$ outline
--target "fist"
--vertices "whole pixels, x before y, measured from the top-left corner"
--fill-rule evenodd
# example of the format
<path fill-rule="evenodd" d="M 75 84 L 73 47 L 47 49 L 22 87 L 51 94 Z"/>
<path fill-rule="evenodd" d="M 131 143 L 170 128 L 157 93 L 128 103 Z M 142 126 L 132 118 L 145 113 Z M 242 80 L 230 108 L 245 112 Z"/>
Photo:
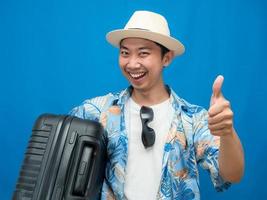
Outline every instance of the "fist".
<path fill-rule="evenodd" d="M 224 77 L 220 75 L 215 79 L 215 80 L 213 84 L 212 91 L 212 95 L 210 101 L 210 107 L 208 111 L 208 126 L 210 130 L 211 134 L 218 136 L 224 136 L 232 134 L 234 132 L 233 125 L 233 112 L 231 109 L 230 102 L 224 98 L 223 94 L 222 93 L 222 87 L 224 79 Z"/>

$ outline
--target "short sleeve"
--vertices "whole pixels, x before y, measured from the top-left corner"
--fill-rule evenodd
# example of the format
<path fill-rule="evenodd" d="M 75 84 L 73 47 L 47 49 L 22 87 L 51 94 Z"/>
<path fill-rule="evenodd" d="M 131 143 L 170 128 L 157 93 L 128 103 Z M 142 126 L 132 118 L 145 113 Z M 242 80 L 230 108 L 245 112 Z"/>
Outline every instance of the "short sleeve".
<path fill-rule="evenodd" d="M 209 173 L 214 186 L 217 191 L 222 191 L 228 188 L 231 184 L 230 182 L 227 182 L 223 180 L 219 173 L 219 166 L 218 161 L 220 141 L 220 138 L 211 134 L 209 129 L 208 128 L 208 123 L 207 118 L 208 120 L 207 110 L 203 109 L 195 115 L 194 118 L 193 130 L 194 134 L 194 143 L 196 154 L 197 162 L 203 169 L 208 170 Z"/>

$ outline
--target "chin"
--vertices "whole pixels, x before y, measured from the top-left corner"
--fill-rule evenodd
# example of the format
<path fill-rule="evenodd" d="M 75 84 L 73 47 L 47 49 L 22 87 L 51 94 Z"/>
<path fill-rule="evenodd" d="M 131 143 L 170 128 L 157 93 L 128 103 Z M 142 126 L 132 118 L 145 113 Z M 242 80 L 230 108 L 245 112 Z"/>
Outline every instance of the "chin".
<path fill-rule="evenodd" d="M 137 85 L 131 84 L 134 89 L 138 91 L 143 92 L 149 90 L 147 88 L 143 86 L 139 86 Z"/>

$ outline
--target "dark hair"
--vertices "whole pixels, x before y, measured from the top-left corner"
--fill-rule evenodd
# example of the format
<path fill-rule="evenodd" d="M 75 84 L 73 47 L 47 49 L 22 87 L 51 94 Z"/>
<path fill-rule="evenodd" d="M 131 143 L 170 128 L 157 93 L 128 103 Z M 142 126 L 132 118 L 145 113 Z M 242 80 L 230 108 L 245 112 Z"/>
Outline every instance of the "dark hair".
<path fill-rule="evenodd" d="M 169 49 L 162 45 L 156 42 L 154 43 L 157 45 L 161 48 L 161 53 L 162 59 L 166 53 L 170 51 Z"/>

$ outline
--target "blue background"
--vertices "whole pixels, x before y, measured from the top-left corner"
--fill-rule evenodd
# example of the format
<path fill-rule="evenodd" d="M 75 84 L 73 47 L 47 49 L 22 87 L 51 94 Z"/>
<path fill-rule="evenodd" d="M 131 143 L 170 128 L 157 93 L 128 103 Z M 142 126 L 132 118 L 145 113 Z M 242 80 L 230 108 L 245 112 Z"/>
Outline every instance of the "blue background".
<path fill-rule="evenodd" d="M 164 72 L 165 81 L 182 97 L 192 103 L 201 105 L 208 108 L 213 80 L 219 74 L 223 74 L 225 78 L 223 89 L 225 97 L 230 100 L 235 114 L 235 126 L 243 143 L 246 160 L 246 168 L 245 175 L 240 184 L 233 185 L 226 193 L 216 193 L 206 172 L 201 171 L 201 185 L 202 199 L 208 200 L 237 199 L 265 199 L 267 194 L 265 179 L 267 166 L 266 157 L 266 131 L 267 127 L 266 112 L 267 91 L 266 87 L 267 57 L 267 3 L 263 0 L 224 0 L 220 1 L 208 0 L 203 1 L 185 0 L 155 0 L 151 1 L 139 0 L 130 1 L 122 0 L 104 0 L 100 1 L 92 0 L 48 0 L 44 1 L 30 0 L 0 0 L 0 120 L 1 126 L 0 163 L 0 200 L 10 199 L 14 188 L 34 121 L 38 115 L 45 112 L 56 113 L 68 113 L 70 109 L 79 104 L 85 99 L 104 94 L 110 91 L 118 91 L 126 87 L 128 83 L 121 74 L 117 62 L 118 50 L 109 45 L 105 40 L 105 33 L 111 30 L 123 27 L 128 19 L 135 10 L 149 10 L 158 12 L 167 17 L 173 35 L 181 40 L 186 47 L 186 53 L 182 56 L 177 58 Z"/>

